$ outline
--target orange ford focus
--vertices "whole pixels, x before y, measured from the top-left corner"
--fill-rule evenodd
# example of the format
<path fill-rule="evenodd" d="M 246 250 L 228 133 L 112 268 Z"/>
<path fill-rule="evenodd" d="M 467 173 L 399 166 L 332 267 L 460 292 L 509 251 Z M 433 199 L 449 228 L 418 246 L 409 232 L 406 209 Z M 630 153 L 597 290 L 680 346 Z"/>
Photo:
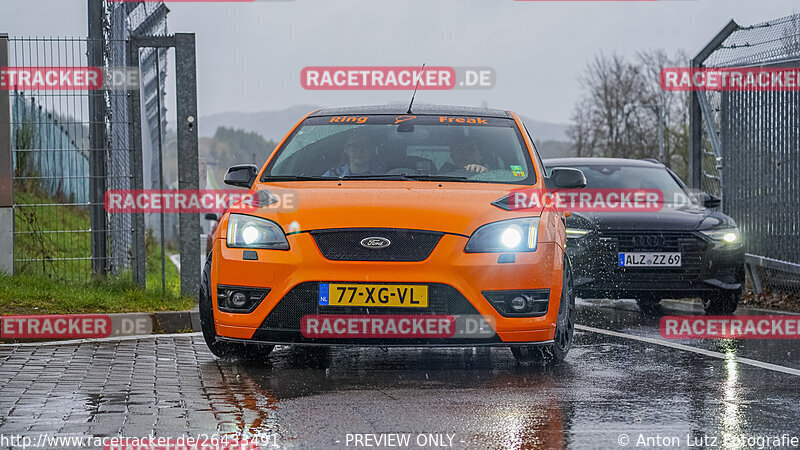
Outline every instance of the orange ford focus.
<path fill-rule="evenodd" d="M 571 269 L 565 254 L 565 212 L 546 207 L 510 208 L 510 194 L 523 188 L 547 193 L 556 188 L 581 188 L 586 182 L 580 170 L 555 168 L 547 179 L 535 146 L 516 113 L 484 108 L 417 106 L 412 113 L 394 105 L 319 110 L 302 119 L 274 150 L 261 170 L 252 165 L 233 166 L 225 175 L 226 184 L 250 188 L 250 199 L 230 208 L 221 218 L 203 274 L 200 298 L 200 315 L 205 340 L 214 354 L 225 357 L 264 357 L 278 344 L 310 346 L 352 345 L 390 347 L 507 346 L 518 360 L 563 360 L 570 349 L 576 314 Z"/>

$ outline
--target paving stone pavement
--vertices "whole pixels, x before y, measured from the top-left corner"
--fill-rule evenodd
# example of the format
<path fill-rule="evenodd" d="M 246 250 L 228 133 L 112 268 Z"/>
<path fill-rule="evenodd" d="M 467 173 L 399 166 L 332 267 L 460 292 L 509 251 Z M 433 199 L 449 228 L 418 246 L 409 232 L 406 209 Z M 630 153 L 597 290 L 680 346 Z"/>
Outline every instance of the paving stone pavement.
<path fill-rule="evenodd" d="M 295 348 L 279 347 L 267 361 L 244 363 L 214 359 L 199 334 L 29 346 L 0 346 L 0 448 L 11 447 L 3 438 L 26 435 L 35 443 L 42 437 L 76 437 L 244 437 L 268 447 L 342 448 L 353 433 L 412 433 L 416 436 L 455 436 L 452 448 L 564 448 L 618 448 L 617 440 L 622 434 L 679 436 L 686 448 L 688 436 L 738 437 L 762 434 L 798 436 L 797 418 L 800 413 L 800 376 L 643 342 L 588 332 L 576 332 L 575 346 L 564 364 L 553 367 L 519 368 L 507 348 L 396 349 L 336 348 L 325 365 L 312 364 Z M 786 359 L 784 346 L 772 343 L 776 360 Z M 726 350 L 732 355 L 747 350 L 743 343 Z"/>
<path fill-rule="evenodd" d="M 142 437 L 151 436 L 210 436 L 216 432 L 247 429 L 254 433 L 261 430 L 260 424 L 268 424 L 269 401 L 252 395 L 247 384 L 225 381 L 237 379 L 237 365 L 216 360 L 208 351 L 201 337 L 157 338 L 90 343 L 76 345 L 0 348 L 0 434 L 38 437 L 42 432 L 54 436 L 73 436 L 77 435 Z M 242 403 L 243 396 L 251 399 Z"/>

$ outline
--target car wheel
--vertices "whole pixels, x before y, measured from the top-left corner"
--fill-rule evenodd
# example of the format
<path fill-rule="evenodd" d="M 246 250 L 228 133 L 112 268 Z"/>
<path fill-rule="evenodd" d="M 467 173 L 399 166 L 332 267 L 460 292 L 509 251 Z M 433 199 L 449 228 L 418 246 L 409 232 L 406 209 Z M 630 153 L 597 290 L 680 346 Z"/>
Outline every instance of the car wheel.
<path fill-rule="evenodd" d="M 210 282 L 211 256 L 210 254 L 203 269 L 199 299 L 199 314 L 202 333 L 205 341 L 211 352 L 217 357 L 226 359 L 253 360 L 265 359 L 274 349 L 274 345 L 247 344 L 218 341 L 213 318 L 213 305 L 210 294 Z"/>
<path fill-rule="evenodd" d="M 520 364 L 526 364 L 542 362 L 560 363 L 565 359 L 570 349 L 572 344 L 576 318 L 575 292 L 571 266 L 567 257 L 565 256 L 564 263 L 562 292 L 553 344 L 540 346 L 534 345 L 512 346 L 511 350 L 513 355 Z"/>
<path fill-rule="evenodd" d="M 733 313 L 737 309 L 741 293 L 740 291 L 729 292 L 728 291 L 704 295 L 702 299 L 702 304 L 706 314 L 717 314 L 728 315 Z"/>

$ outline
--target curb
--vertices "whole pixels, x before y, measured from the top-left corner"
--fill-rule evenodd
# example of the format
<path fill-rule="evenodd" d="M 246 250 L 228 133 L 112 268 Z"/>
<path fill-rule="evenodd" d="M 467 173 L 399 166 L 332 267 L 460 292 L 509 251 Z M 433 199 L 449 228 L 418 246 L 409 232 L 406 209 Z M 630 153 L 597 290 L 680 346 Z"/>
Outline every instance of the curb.
<path fill-rule="evenodd" d="M 68 339 L 60 340 L 36 341 L 9 343 L 0 343 L 0 348 L 13 347 L 42 347 L 51 346 L 74 345 L 89 343 L 118 342 L 149 339 L 170 338 L 181 338 L 202 337 L 202 332 L 193 332 L 191 333 L 159 334 L 121 336 L 101 338 Z"/>
<path fill-rule="evenodd" d="M 184 333 L 201 331 L 198 309 L 196 309 L 185 311 L 168 311 L 148 313 L 83 314 L 52 315 L 48 317 L 56 317 L 70 319 L 92 316 L 101 318 L 110 324 L 110 333 L 103 336 L 95 337 L 88 336 L 83 339 L 89 340 L 120 337 Z M 0 342 L 5 343 L 28 342 L 43 342 L 42 338 L 24 337 L 7 337 L 0 334 Z M 75 339 L 75 336 L 46 336 L 47 341 L 59 341 Z M 35 319 L 40 316 L 1 316 L 0 320 L 5 321 L 23 317 Z M 0 331 L 7 330 L 4 325 Z M 42 318 L 48 316 L 42 314 Z"/>

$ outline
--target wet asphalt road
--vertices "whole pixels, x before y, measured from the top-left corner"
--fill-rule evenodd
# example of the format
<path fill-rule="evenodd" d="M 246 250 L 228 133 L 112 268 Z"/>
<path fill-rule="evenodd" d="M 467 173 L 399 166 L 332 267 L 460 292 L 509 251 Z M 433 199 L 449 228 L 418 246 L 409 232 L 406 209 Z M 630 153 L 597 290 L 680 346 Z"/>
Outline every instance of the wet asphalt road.
<path fill-rule="evenodd" d="M 212 357 L 199 335 L 42 346 L 0 346 L 0 444 L 3 436 L 153 436 L 238 435 L 254 438 L 266 446 L 295 447 L 355 447 L 355 434 L 409 433 L 411 444 L 422 443 L 429 447 L 480 448 L 611 448 L 634 447 L 642 439 L 676 448 L 705 443 L 706 448 L 759 447 L 758 439 L 786 435 L 800 438 L 800 346 L 792 341 L 680 341 L 697 352 L 646 341 L 659 338 L 658 318 L 641 314 L 634 302 L 579 301 L 579 329 L 567 362 L 557 367 L 519 367 L 507 349 L 334 349 L 328 368 L 315 368 L 296 350 L 280 347 L 265 364 L 223 362 Z M 671 301 L 662 308 L 665 314 L 700 313 L 699 305 Z"/>

